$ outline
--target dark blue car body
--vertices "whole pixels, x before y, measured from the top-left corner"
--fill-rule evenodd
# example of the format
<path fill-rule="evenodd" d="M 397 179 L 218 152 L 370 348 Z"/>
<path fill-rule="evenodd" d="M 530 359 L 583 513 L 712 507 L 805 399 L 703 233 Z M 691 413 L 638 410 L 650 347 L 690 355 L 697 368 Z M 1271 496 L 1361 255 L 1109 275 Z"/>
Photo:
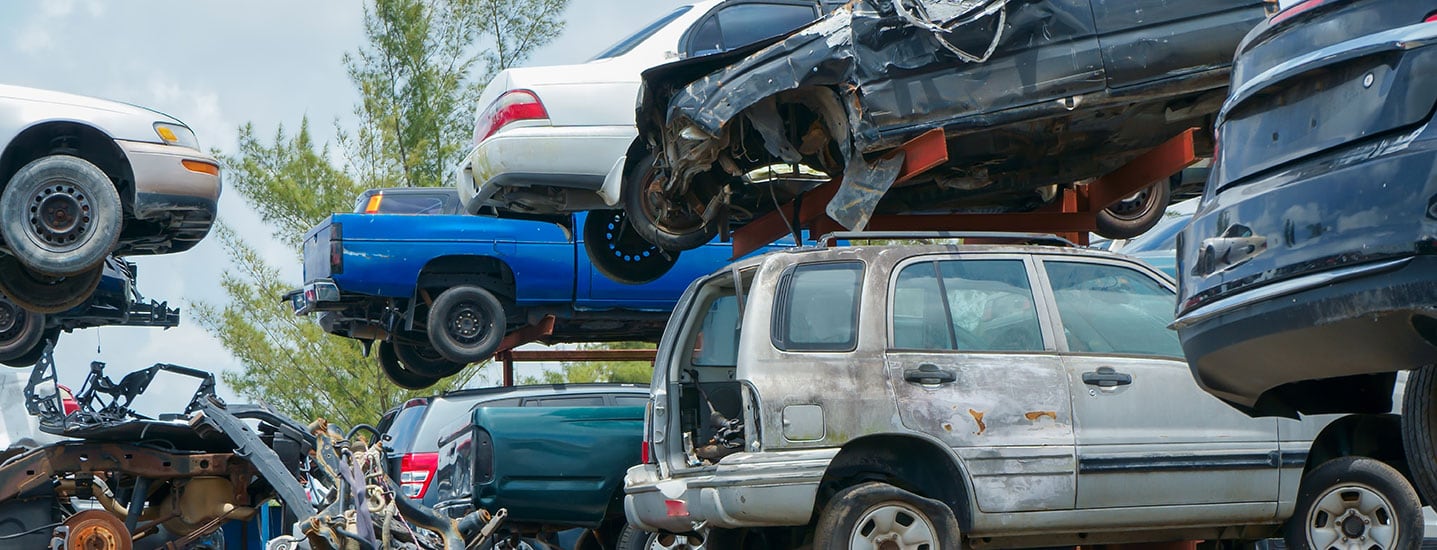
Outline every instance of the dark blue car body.
<path fill-rule="evenodd" d="M 1233 66 L 1231 92 L 1217 120 L 1219 149 L 1201 206 L 1179 239 L 1177 329 L 1197 381 L 1209 392 L 1251 413 L 1281 415 L 1333 412 L 1388 412 L 1396 372 L 1437 362 L 1437 189 L 1437 125 L 1432 122 L 1437 100 L 1437 23 L 1432 2 L 1364 0 L 1340 2 L 1305 2 L 1264 22 L 1243 39 Z"/>

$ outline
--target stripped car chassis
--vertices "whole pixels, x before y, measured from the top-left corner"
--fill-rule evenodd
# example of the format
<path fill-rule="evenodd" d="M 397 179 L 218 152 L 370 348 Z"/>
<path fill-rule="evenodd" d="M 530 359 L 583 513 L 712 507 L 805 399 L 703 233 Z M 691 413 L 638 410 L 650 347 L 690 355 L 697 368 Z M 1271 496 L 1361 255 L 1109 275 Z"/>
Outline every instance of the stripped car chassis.
<path fill-rule="evenodd" d="M 214 376 L 204 371 L 162 364 L 131 373 L 116 383 L 103 374 L 104 364 L 94 363 L 68 414 L 57 386 L 52 350 L 47 349 L 25 388 L 26 409 L 39 418 L 41 431 L 73 439 L 49 445 L 0 451 L 0 546 L 57 550 L 137 550 L 223 547 L 218 534 L 224 523 L 254 517 L 257 505 L 276 498 L 282 506 L 290 533 L 267 541 L 266 550 L 462 550 L 492 537 L 506 514 L 480 511 L 454 520 L 405 497 L 383 471 L 383 451 L 361 436 L 362 428 L 343 434 L 322 420 L 304 426 L 261 405 L 229 405 L 214 395 Z M 144 408 L 154 402 L 142 397 L 152 384 L 172 399 L 176 385 L 193 384 L 194 394 L 180 412 L 156 414 Z"/>

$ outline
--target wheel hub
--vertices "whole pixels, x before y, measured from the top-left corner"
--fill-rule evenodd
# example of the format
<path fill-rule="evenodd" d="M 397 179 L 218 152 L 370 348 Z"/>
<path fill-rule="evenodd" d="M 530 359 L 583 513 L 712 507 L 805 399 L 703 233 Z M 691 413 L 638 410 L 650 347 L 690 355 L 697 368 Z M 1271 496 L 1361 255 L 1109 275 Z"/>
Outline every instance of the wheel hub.
<path fill-rule="evenodd" d="M 1309 516 L 1309 537 L 1315 547 L 1322 550 L 1334 548 L 1345 550 L 1367 550 L 1373 548 L 1387 550 L 1394 547 L 1400 537 L 1391 503 L 1378 492 L 1364 485 L 1353 484 L 1333 488 L 1319 498 Z"/>
<path fill-rule="evenodd" d="M 128 550 L 132 548 L 130 534 L 123 524 L 109 513 L 97 510 L 87 510 L 70 517 L 64 524 L 70 529 L 65 541 L 65 548 L 77 550 Z"/>
<path fill-rule="evenodd" d="M 1350 538 L 1360 538 L 1365 534 L 1367 522 L 1354 511 L 1350 511 L 1340 524 L 1344 535 Z"/>
<path fill-rule="evenodd" d="M 454 313 L 449 324 L 451 334 L 461 340 L 470 341 L 478 339 L 484 331 L 484 324 L 479 314 L 474 311 L 474 306 L 467 304 Z"/>
<path fill-rule="evenodd" d="M 0 334 L 7 333 L 16 328 L 22 315 L 15 305 L 7 301 L 0 301 Z"/>
<path fill-rule="evenodd" d="M 62 250 L 75 247 L 88 230 L 91 220 L 90 214 L 91 206 L 88 198 L 74 187 L 61 183 L 55 183 L 37 190 L 32 197 L 30 212 L 30 224 L 34 235 L 40 243 L 56 250 Z"/>
<path fill-rule="evenodd" d="M 855 525 L 851 534 L 849 548 L 857 550 L 933 550 L 938 548 L 937 530 L 928 518 L 914 507 L 902 502 L 890 502 L 874 507 L 864 514 Z"/>

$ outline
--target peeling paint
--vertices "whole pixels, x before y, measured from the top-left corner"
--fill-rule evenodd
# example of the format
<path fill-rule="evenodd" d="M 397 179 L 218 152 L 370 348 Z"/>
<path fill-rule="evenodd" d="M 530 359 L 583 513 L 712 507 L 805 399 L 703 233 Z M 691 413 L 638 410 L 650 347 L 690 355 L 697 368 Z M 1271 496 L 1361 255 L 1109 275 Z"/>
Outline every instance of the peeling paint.
<path fill-rule="evenodd" d="M 984 422 L 984 413 L 973 409 L 969 409 L 968 412 L 974 419 L 979 430 L 974 435 L 982 435 L 986 430 L 986 425 Z"/>
<path fill-rule="evenodd" d="M 1027 420 L 1035 422 L 1045 417 L 1049 418 L 1055 421 L 1057 420 L 1057 415 L 1055 411 L 1031 411 L 1024 415 Z"/>

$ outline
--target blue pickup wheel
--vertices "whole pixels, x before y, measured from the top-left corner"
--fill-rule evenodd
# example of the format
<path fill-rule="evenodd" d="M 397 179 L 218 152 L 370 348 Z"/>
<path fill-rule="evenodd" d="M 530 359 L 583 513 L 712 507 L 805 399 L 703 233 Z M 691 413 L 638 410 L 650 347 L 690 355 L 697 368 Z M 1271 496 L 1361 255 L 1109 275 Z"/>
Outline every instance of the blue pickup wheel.
<path fill-rule="evenodd" d="M 438 379 L 456 374 L 468 364 L 449 360 L 427 343 L 419 344 L 401 340 L 394 343 L 395 354 L 408 371 L 413 372 L 421 376 Z"/>
<path fill-rule="evenodd" d="M 624 211 L 593 211 L 588 213 L 584 225 L 585 249 L 595 269 L 608 278 L 624 284 L 644 284 L 655 280 L 668 272 L 676 263 L 679 252 L 667 252 L 644 239 L 631 224 Z"/>
<path fill-rule="evenodd" d="M 505 336 L 507 325 L 504 307 L 492 293 L 478 286 L 460 285 L 444 290 L 431 306 L 428 316 L 428 336 L 435 350 L 443 357 L 462 366 L 486 360 L 493 356 Z"/>
<path fill-rule="evenodd" d="M 376 359 L 383 373 L 390 381 L 403 388 L 413 390 L 428 388 L 438 382 L 439 378 L 424 376 L 409 370 L 400 362 L 393 343 L 387 341 L 378 343 L 376 354 Z"/>

